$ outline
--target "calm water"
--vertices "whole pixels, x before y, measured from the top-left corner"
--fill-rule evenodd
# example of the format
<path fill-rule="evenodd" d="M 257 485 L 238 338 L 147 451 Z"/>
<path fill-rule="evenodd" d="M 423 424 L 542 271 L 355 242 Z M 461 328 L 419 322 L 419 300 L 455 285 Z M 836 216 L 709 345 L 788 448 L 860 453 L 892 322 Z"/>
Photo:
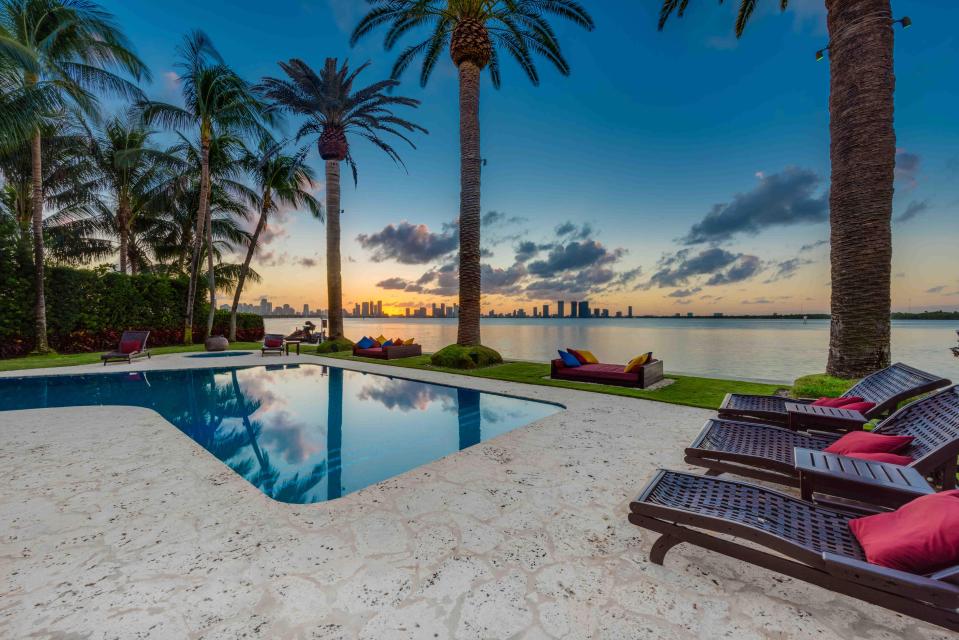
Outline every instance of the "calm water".
<path fill-rule="evenodd" d="M 315 365 L 272 365 L 257 367 L 138 372 L 0 379 L 0 410 L 99 405 L 128 405 L 153 409 L 268 496 L 286 503 L 314 503 L 339 497 L 555 413 L 559 406 L 485 393 Z"/>
<path fill-rule="evenodd" d="M 790 382 L 799 375 L 821 372 L 825 369 L 829 332 L 829 320 L 811 320 L 805 324 L 800 320 L 746 320 L 699 318 L 666 318 L 662 319 L 561 320 L 557 319 L 485 319 L 482 324 L 483 342 L 511 358 L 529 360 L 545 360 L 555 357 L 557 348 L 576 347 L 588 348 L 606 362 L 624 363 L 634 356 L 650 350 L 664 360 L 667 371 L 719 377 Z M 958 321 L 894 321 L 892 327 L 893 359 L 955 379 L 959 379 L 959 361 L 947 348 L 956 344 Z M 383 334 L 389 337 L 415 337 L 429 352 L 456 341 L 456 320 L 388 318 L 344 321 L 347 337 L 356 340 L 365 334 Z M 268 331 L 288 333 L 300 323 L 297 319 L 266 319 Z"/>

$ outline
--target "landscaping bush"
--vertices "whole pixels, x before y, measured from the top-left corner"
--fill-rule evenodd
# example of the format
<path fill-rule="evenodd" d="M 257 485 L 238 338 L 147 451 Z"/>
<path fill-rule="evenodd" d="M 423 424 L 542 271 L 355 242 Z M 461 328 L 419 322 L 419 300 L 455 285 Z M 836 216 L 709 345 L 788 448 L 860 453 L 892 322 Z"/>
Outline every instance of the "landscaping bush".
<path fill-rule="evenodd" d="M 352 351 L 354 344 L 352 341 L 344 337 L 324 341 L 316 346 L 316 353 L 320 354 L 347 351 Z"/>
<path fill-rule="evenodd" d="M 802 398 L 839 397 L 859 380 L 853 379 L 843 379 L 823 374 L 815 374 L 806 376 L 796 379 L 790 392 L 791 397 Z"/>
<path fill-rule="evenodd" d="M 503 360 L 500 354 L 494 350 L 483 346 L 463 346 L 454 344 L 446 347 L 432 354 L 431 363 L 435 366 L 456 369 L 472 369 L 481 368 L 497 364 L 501 364 Z"/>

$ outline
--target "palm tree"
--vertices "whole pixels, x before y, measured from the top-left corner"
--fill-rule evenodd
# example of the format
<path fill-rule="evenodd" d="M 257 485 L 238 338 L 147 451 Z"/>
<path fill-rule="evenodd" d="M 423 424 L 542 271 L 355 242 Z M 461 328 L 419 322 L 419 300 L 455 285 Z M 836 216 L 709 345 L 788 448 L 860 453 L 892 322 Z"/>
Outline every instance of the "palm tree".
<path fill-rule="evenodd" d="M 123 70 L 137 80 L 150 77 L 148 71 L 114 22 L 112 15 L 88 0 L 5 0 L 0 8 L 0 64 L 21 89 L 21 96 L 28 96 L 42 90 L 50 103 L 62 108 L 51 111 L 36 111 L 31 144 L 33 185 L 32 216 L 34 255 L 36 351 L 48 352 L 44 288 L 43 197 L 41 124 L 63 114 L 62 107 L 71 107 L 94 116 L 97 104 L 96 93 L 108 93 L 130 98 L 140 98 L 140 90 L 110 70 Z"/>
<path fill-rule="evenodd" d="M 262 141 L 256 153 L 248 152 L 242 161 L 258 190 L 254 205 L 259 209 L 259 219 L 249 242 L 247 252 L 234 293 L 230 316 L 230 341 L 236 341 L 236 318 L 239 301 L 252 258 L 258 246 L 259 237 L 266 227 L 269 216 L 281 206 L 296 208 L 306 206 L 315 218 L 322 219 L 322 206 L 307 189 L 313 188 L 315 176 L 312 169 L 304 163 L 305 151 L 292 155 L 283 154 L 279 146 L 267 139 Z"/>
<path fill-rule="evenodd" d="M 206 241 L 208 256 L 212 256 L 212 241 L 210 203 L 211 182 L 210 173 L 210 151 L 213 138 L 220 134 L 263 136 L 266 117 L 263 107 L 250 90 L 250 86 L 226 65 L 206 34 L 197 30 L 187 35 L 178 50 L 180 61 L 177 65 L 185 107 L 153 101 L 145 101 L 139 104 L 145 123 L 159 123 L 166 127 L 180 131 L 197 129 L 200 151 L 200 189 L 191 262 L 184 332 L 184 343 L 192 343 L 193 311 L 203 244 Z M 212 262 L 208 262 L 208 286 L 210 294 L 211 313 L 208 318 L 207 335 L 211 331 L 216 289 Z"/>
<path fill-rule="evenodd" d="M 355 184 L 357 180 L 357 167 L 351 155 L 347 134 L 356 135 L 369 141 L 402 166 L 402 159 L 396 150 L 380 136 L 385 133 L 398 137 L 415 149 L 415 144 L 400 131 L 427 133 L 425 129 L 394 114 L 393 106 L 417 107 L 420 101 L 407 97 L 391 96 L 386 93 L 399 83 L 394 80 L 384 80 L 354 91 L 353 85 L 356 78 L 370 63 L 364 64 L 351 72 L 347 61 L 338 68 L 336 58 L 327 58 L 319 75 L 302 60 L 295 59 L 279 64 L 290 80 L 265 77 L 258 87 L 263 95 L 274 102 L 276 108 L 306 117 L 306 122 L 298 129 L 297 140 L 316 134 L 320 156 L 325 162 L 326 185 L 328 313 L 331 339 L 343 338 L 343 327 L 340 240 L 340 163 L 345 161 L 351 169 Z"/>
<path fill-rule="evenodd" d="M 389 51 L 406 33 L 427 26 L 431 32 L 428 38 L 405 49 L 394 64 L 392 77 L 397 79 L 416 57 L 423 57 L 419 83 L 425 86 L 446 46 L 459 74 L 460 98 L 461 193 L 459 224 L 460 245 L 459 260 L 459 315 L 457 344 L 470 346 L 481 344 L 480 325 L 481 282 L 480 211 L 481 156 L 479 114 L 480 72 L 488 66 L 493 86 L 498 88 L 500 84 L 499 50 L 505 51 L 516 60 L 534 85 L 538 85 L 539 78 L 533 58 L 535 53 L 544 56 L 564 75 L 569 75 L 569 67 L 546 17 L 550 15 L 565 19 L 588 30 L 594 29 L 593 20 L 582 6 L 573 0 L 367 0 L 374 7 L 357 25 L 351 37 L 351 45 L 381 25 L 389 25 L 384 44 Z"/>
<path fill-rule="evenodd" d="M 832 168 L 830 198 L 831 258 L 831 326 L 827 373 L 844 378 L 859 378 L 890 364 L 891 268 L 891 223 L 896 144 L 893 122 L 894 92 L 892 15 L 890 0 L 825 0 L 829 36 L 830 82 L 830 155 Z M 737 37 L 741 36 L 754 10 L 756 0 L 741 0 L 735 27 Z M 673 11 L 681 17 L 689 0 L 664 0 L 658 24 L 661 30 Z M 789 0 L 780 0 L 780 8 L 786 10 Z"/>

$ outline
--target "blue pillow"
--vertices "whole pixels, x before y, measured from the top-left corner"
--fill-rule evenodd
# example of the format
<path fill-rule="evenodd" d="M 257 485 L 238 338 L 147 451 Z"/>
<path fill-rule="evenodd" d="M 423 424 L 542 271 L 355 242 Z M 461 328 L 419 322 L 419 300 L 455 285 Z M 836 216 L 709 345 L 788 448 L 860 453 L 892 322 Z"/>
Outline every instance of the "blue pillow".
<path fill-rule="evenodd" d="M 393 346 L 393 342 L 392 340 L 388 340 L 384 343 L 383 343 L 382 347 Z"/>
<path fill-rule="evenodd" d="M 375 344 L 373 340 L 366 336 L 365 336 L 357 343 L 357 347 L 361 349 L 366 349 L 370 348 Z"/>
<path fill-rule="evenodd" d="M 558 353 L 564 364 L 567 367 L 573 368 L 581 366 L 581 364 L 577 358 L 571 354 L 565 351 L 559 350 Z"/>

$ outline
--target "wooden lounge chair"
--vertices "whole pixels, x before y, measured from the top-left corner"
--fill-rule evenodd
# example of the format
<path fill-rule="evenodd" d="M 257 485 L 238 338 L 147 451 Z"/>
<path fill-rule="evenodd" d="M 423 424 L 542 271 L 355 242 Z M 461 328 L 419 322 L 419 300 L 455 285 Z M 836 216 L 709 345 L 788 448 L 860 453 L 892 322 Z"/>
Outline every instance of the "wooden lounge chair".
<path fill-rule="evenodd" d="M 913 617 L 954 630 L 959 630 L 959 565 L 928 575 L 918 575 L 879 566 L 866 561 L 864 552 L 848 526 L 849 520 L 863 515 L 858 512 L 823 506 L 772 490 L 748 484 L 661 469 L 630 507 L 629 522 L 661 534 L 650 550 L 650 561 L 661 566 L 667 552 L 679 543 L 686 542 Z M 773 550 L 775 554 L 715 534 L 724 534 Z"/>
<path fill-rule="evenodd" d="M 685 462 L 710 469 L 710 476 L 728 472 L 797 487 L 794 450 L 800 448 L 822 451 L 841 436 L 817 431 L 799 432 L 773 425 L 720 419 L 709 419 L 700 434 L 685 451 Z M 959 453 L 959 384 L 907 405 L 884 420 L 872 431 L 877 434 L 914 436 L 912 443 L 899 453 L 914 458 L 910 466 L 927 477 L 933 476 L 945 488 L 954 488 L 956 480 L 956 464 Z"/>
<path fill-rule="evenodd" d="M 664 370 L 663 361 L 654 359 L 641 366 L 637 372 L 626 373 L 623 365 L 606 364 L 602 363 L 590 364 L 584 364 L 577 367 L 567 367 L 561 359 L 553 359 L 551 363 L 551 372 L 550 377 L 554 379 L 628 387 L 646 388 L 664 379 Z"/>
<path fill-rule="evenodd" d="M 123 331 L 117 350 L 108 352 L 100 355 L 105 367 L 108 362 L 119 361 L 125 361 L 130 364 L 135 359 L 143 357 L 151 358 L 151 353 L 146 347 L 150 331 Z"/>
<path fill-rule="evenodd" d="M 364 349 L 353 346 L 353 356 L 372 358 L 389 360 L 391 359 L 413 357 L 422 355 L 422 347 L 418 344 L 410 345 L 392 345 L 384 347 L 375 347 Z"/>
<path fill-rule="evenodd" d="M 865 401 L 874 403 L 875 407 L 864 414 L 869 419 L 883 416 L 895 410 L 899 403 L 908 399 L 949 385 L 950 381 L 939 376 L 922 371 L 901 363 L 897 363 L 865 377 L 843 394 L 842 397 L 861 397 Z M 720 418 L 741 419 L 784 425 L 788 423 L 788 414 L 785 407 L 786 402 L 809 404 L 814 400 L 806 399 L 794 399 L 777 396 L 768 396 L 733 394 L 727 394 L 719 409 Z"/>
<path fill-rule="evenodd" d="M 285 339 L 282 334 L 265 334 L 263 340 L 263 344 L 261 347 L 261 356 L 271 353 L 283 355 L 284 353 Z"/>

